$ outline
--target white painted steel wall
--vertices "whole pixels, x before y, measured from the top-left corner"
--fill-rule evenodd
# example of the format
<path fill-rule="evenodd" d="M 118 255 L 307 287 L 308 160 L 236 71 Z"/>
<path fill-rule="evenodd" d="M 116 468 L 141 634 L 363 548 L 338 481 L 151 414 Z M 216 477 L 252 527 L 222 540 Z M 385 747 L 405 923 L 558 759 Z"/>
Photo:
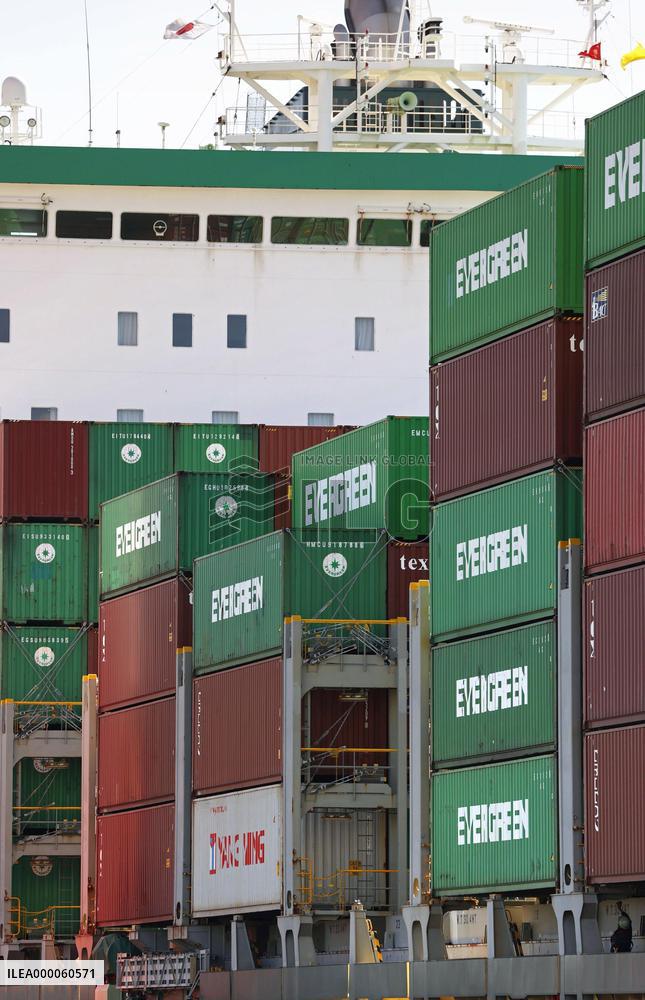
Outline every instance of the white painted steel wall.
<path fill-rule="evenodd" d="M 29 418 L 32 405 L 57 407 L 59 419 L 115 420 L 117 409 L 143 409 L 145 421 L 210 421 L 212 410 L 238 410 L 240 422 L 306 424 L 308 411 L 332 413 L 336 423 L 368 423 L 387 414 L 427 414 L 428 298 L 428 250 L 419 246 L 420 215 L 414 216 L 413 245 L 408 249 L 355 246 L 358 211 L 405 215 L 407 206 L 427 203 L 444 217 L 478 204 L 497 192 L 337 191 L 167 188 L 0 184 L 0 207 L 38 208 L 43 194 L 51 199 L 47 238 L 0 238 L 0 307 L 11 310 L 11 341 L 0 345 L 0 417 Z M 120 241 L 121 211 L 200 213 L 200 241 L 194 244 Z M 350 219 L 350 244 L 346 247 L 272 246 L 269 221 L 273 215 L 334 216 Z M 209 213 L 262 215 L 265 221 L 262 247 L 207 244 L 206 217 Z M 109 241 L 58 240 L 55 236 L 55 212 L 62 209 L 113 211 L 115 237 Z M 239 313 L 248 316 L 248 348 L 240 350 L 226 347 L 226 316 Z M 193 313 L 193 348 L 172 347 L 172 312 Z M 138 312 L 138 347 L 117 346 L 117 312 Z M 366 316 L 375 318 L 375 352 L 354 351 L 354 319 Z"/>
<path fill-rule="evenodd" d="M 197 917 L 223 913 L 247 912 L 276 909 L 281 905 L 282 881 L 281 861 L 282 841 L 282 803 L 281 786 L 277 785 L 194 800 L 193 807 L 192 881 L 192 914 Z"/>

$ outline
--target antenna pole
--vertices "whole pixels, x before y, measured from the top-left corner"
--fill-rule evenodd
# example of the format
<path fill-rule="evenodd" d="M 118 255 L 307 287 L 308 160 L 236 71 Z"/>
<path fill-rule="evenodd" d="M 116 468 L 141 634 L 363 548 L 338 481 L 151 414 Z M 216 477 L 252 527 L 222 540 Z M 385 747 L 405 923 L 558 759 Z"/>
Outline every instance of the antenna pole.
<path fill-rule="evenodd" d="M 93 139 L 92 118 L 92 101 L 91 70 L 90 47 L 87 0 L 84 0 L 85 31 L 86 35 L 87 68 L 88 90 L 88 147 L 92 146 Z"/>

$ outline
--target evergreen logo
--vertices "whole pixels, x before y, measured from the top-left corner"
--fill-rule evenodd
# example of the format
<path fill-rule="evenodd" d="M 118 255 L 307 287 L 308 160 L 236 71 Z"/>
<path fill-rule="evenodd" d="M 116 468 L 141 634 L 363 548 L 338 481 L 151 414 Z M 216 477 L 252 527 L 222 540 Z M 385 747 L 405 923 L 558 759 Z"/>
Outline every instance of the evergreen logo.
<path fill-rule="evenodd" d="M 214 464 L 218 464 L 224 461 L 227 453 L 225 447 L 220 443 L 211 443 L 206 450 L 206 457 L 208 461 Z"/>
<path fill-rule="evenodd" d="M 30 866 L 33 874 L 38 877 L 46 877 L 52 872 L 53 866 L 52 860 L 47 856 L 36 856 L 30 860 Z"/>
<path fill-rule="evenodd" d="M 238 503 L 231 495 L 225 495 L 217 499 L 215 503 L 215 511 L 218 516 L 224 519 L 229 519 L 235 516 L 238 510 Z"/>
<path fill-rule="evenodd" d="M 347 569 L 347 560 L 341 553 L 330 553 L 323 559 L 323 569 L 326 574 L 331 577 L 336 578 L 343 576 Z"/>
<path fill-rule="evenodd" d="M 51 563 L 55 559 L 56 553 L 54 546 L 48 543 L 44 543 L 37 546 L 35 552 L 36 559 L 43 564 Z"/>
<path fill-rule="evenodd" d="M 41 646 L 34 652 L 34 661 L 38 666 L 45 667 L 51 666 L 55 660 L 55 653 L 49 646 Z"/>
<path fill-rule="evenodd" d="M 121 450 L 121 459 L 127 464 L 136 464 L 142 458 L 142 452 L 138 445 L 130 443 L 124 446 Z"/>

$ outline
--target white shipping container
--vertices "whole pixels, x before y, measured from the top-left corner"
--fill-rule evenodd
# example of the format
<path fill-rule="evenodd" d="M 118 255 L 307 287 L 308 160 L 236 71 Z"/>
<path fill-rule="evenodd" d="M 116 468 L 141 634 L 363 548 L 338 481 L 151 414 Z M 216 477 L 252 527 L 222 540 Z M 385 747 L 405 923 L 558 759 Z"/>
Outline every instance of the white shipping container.
<path fill-rule="evenodd" d="M 237 913 L 277 909 L 281 907 L 282 885 L 282 791 L 280 785 L 276 785 L 198 799 L 193 804 L 192 857 L 192 911 L 194 916 L 203 917 L 220 913 Z"/>

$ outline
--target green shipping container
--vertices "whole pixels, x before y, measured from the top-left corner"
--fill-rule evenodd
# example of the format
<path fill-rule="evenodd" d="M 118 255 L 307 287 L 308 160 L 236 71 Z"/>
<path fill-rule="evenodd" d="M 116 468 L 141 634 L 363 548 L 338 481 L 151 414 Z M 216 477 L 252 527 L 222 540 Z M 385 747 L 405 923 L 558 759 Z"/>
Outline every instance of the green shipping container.
<path fill-rule="evenodd" d="M 589 270 L 645 246 L 645 93 L 641 92 L 629 99 L 588 120 L 586 124 L 585 182 L 586 235 L 586 260 Z"/>
<path fill-rule="evenodd" d="M 438 773 L 432 776 L 431 836 L 432 846 L 432 888 L 434 896 L 553 887 L 557 879 L 557 808 L 556 765 L 554 756 L 542 756 L 516 761 Z"/>
<path fill-rule="evenodd" d="M 0 634 L 0 700 L 8 698 L 17 701 L 81 701 L 82 691 L 82 678 L 88 671 L 88 635 L 85 629 L 41 626 L 37 627 L 17 627 L 6 624 Z M 80 715 L 80 707 L 74 711 Z"/>
<path fill-rule="evenodd" d="M 53 932 L 57 938 L 73 938 L 79 927 L 80 875 L 80 857 L 47 856 L 45 847 L 42 855 L 21 857 L 12 867 L 11 932 L 20 938 L 38 938 L 44 933 Z"/>
<path fill-rule="evenodd" d="M 314 532 L 276 532 L 195 562 L 193 658 L 195 670 L 204 672 L 267 657 L 282 652 L 284 616 L 297 614 L 304 618 L 384 620 L 386 616 L 387 547 L 385 533 L 349 532 L 321 536 Z"/>
<path fill-rule="evenodd" d="M 560 472 L 550 470 L 438 505 L 433 510 L 434 519 L 430 550 L 431 608 L 431 631 L 434 641 L 487 631 L 549 616 L 555 612 L 557 601 L 557 544 L 561 541 L 582 536 L 581 472 L 574 468 Z"/>
<path fill-rule="evenodd" d="M 506 334 L 535 324 L 559 312 L 583 313 L 583 168 L 559 166 L 431 230 L 430 245 L 430 356 L 433 364 L 481 346 Z"/>
<path fill-rule="evenodd" d="M 88 529 L 88 606 L 87 618 L 90 623 L 98 623 L 99 609 L 99 529 L 98 525 L 90 525 Z"/>
<path fill-rule="evenodd" d="M 181 424 L 174 427 L 174 471 L 213 473 L 245 472 L 258 470 L 258 426 L 251 425 Z"/>
<path fill-rule="evenodd" d="M 556 735 L 556 676 L 557 638 L 555 622 L 551 620 L 478 638 L 437 646 L 432 651 L 431 705 L 432 709 L 432 757 L 434 766 L 448 766 L 457 762 L 475 758 L 516 757 L 523 751 L 554 748 Z"/>
<path fill-rule="evenodd" d="M 82 623 L 85 619 L 87 611 L 87 533 L 84 527 L 76 525 L 40 523 L 6 524 L 0 527 L 1 576 L 0 583 L 2 620 L 17 623 L 57 621 L 66 624 Z"/>
<path fill-rule="evenodd" d="M 101 505 L 100 542 L 100 592 L 105 596 L 133 589 L 140 585 L 169 577 L 181 571 L 192 572 L 193 561 L 198 557 L 265 534 L 274 529 L 275 479 L 273 475 L 256 473 L 251 475 L 223 474 L 178 473 Z"/>
<path fill-rule="evenodd" d="M 14 836 L 30 836 L 50 834 L 54 832 L 78 834 L 80 825 L 81 785 L 81 758 L 23 758 L 14 769 L 14 805 L 15 813 Z"/>
<path fill-rule="evenodd" d="M 293 527 L 299 529 L 322 529 L 329 531 L 365 529 L 378 530 L 386 529 L 392 538 L 410 540 L 428 537 L 429 461 L 428 417 L 390 417 L 381 421 L 344 434 L 294 455 L 292 462 L 293 500 Z"/>
<path fill-rule="evenodd" d="M 150 423 L 119 423 L 94 423 L 90 425 L 89 449 L 90 455 L 89 509 L 92 520 L 98 518 L 100 504 L 108 500 L 165 477 L 173 472 L 173 425 Z"/>

